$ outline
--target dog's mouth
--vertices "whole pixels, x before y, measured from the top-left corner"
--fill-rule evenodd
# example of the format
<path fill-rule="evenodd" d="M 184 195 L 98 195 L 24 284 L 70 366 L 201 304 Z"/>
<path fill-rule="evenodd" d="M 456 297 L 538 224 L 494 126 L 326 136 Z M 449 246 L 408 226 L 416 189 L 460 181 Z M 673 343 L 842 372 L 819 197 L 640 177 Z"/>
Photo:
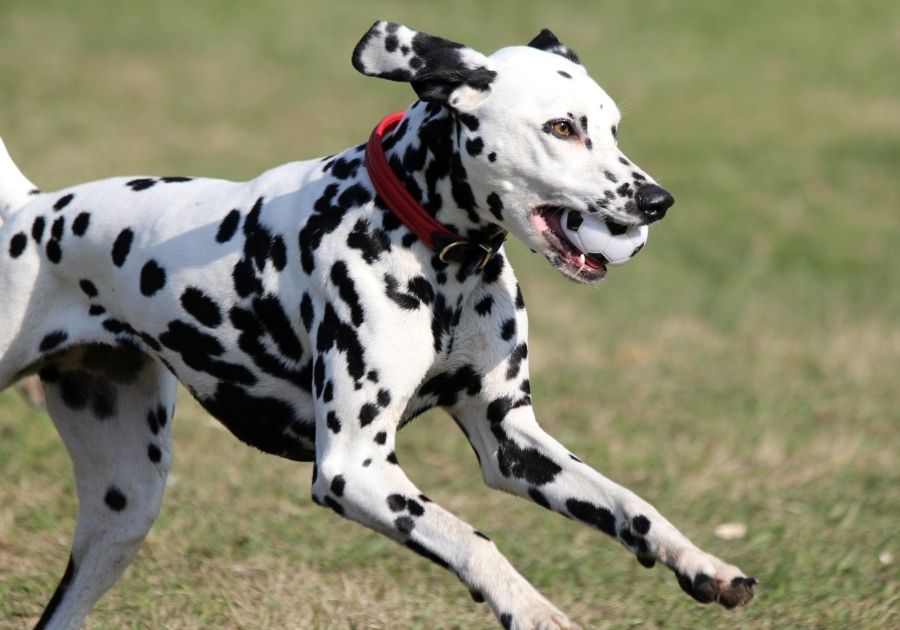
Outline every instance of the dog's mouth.
<path fill-rule="evenodd" d="M 607 266 L 604 262 L 584 253 L 579 249 L 566 237 L 561 225 L 562 217 L 566 207 L 543 205 L 536 208 L 532 211 L 531 222 L 536 231 L 543 237 L 548 246 L 545 255 L 552 265 L 568 278 L 579 283 L 592 284 L 601 281 L 607 274 Z"/>

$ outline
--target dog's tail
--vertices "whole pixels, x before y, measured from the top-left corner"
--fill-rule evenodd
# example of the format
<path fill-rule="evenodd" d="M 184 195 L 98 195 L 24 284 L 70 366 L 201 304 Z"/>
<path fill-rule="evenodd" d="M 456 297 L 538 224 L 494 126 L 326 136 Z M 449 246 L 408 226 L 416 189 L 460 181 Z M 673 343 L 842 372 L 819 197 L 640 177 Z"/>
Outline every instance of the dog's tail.
<path fill-rule="evenodd" d="M 0 139 L 0 224 L 10 216 L 13 212 L 26 204 L 31 196 L 40 192 L 24 175 L 15 164 L 7 151 L 1 137 Z"/>

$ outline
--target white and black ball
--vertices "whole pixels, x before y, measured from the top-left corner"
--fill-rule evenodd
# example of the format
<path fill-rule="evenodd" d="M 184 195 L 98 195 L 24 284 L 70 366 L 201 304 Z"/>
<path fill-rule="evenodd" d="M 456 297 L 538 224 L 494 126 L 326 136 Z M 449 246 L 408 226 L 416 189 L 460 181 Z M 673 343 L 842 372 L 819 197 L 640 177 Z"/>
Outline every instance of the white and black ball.
<path fill-rule="evenodd" d="M 649 231 L 648 225 L 626 226 L 607 222 L 599 217 L 567 209 L 561 218 L 561 225 L 567 239 L 577 248 L 586 255 L 608 265 L 622 265 L 638 253 L 646 243 Z"/>

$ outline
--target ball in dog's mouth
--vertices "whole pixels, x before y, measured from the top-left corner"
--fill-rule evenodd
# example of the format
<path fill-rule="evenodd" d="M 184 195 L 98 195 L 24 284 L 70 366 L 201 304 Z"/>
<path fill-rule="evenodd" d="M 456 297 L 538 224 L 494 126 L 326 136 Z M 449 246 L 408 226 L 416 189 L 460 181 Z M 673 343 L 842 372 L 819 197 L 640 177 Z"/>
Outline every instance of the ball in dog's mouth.
<path fill-rule="evenodd" d="M 550 250 L 545 254 L 549 261 L 562 273 L 569 278 L 575 281 L 588 284 L 597 282 L 603 279 L 607 273 L 607 267 L 604 262 L 586 254 L 579 249 L 566 237 L 561 223 L 562 217 L 566 209 L 562 207 L 550 206 L 539 206 L 532 212 L 531 221 L 534 228 L 546 240 Z"/>

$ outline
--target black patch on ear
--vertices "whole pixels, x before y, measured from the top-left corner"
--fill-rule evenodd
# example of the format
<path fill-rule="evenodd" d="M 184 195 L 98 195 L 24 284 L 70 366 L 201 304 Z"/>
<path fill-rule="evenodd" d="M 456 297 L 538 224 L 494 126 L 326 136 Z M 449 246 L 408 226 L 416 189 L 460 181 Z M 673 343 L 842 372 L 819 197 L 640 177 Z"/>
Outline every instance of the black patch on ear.
<path fill-rule="evenodd" d="M 576 53 L 560 42 L 558 38 L 548 29 L 544 28 L 534 39 L 529 42 L 528 46 L 556 54 L 564 57 L 577 64 L 582 63 Z"/>
<path fill-rule="evenodd" d="M 464 84 L 479 90 L 486 90 L 497 74 L 483 66 L 473 67 L 463 59 L 462 53 L 469 49 L 462 44 L 417 31 L 413 36 L 411 49 L 398 46 L 397 32 L 400 26 L 393 23 L 376 22 L 357 44 L 352 55 L 352 62 L 355 69 L 364 74 L 401 82 L 410 82 L 421 101 L 446 104 L 452 91 Z M 378 55 L 366 55 L 374 50 L 398 59 L 399 63 L 379 63 Z"/>
<path fill-rule="evenodd" d="M 463 84 L 482 91 L 487 90 L 497 73 L 484 67 L 471 68 L 465 65 L 459 53 L 465 46 L 437 37 L 419 33 L 413 38 L 413 50 L 416 55 L 422 57 L 425 62 L 421 70 L 416 72 L 411 84 L 420 100 L 427 102 L 447 103 L 450 93 Z"/>

